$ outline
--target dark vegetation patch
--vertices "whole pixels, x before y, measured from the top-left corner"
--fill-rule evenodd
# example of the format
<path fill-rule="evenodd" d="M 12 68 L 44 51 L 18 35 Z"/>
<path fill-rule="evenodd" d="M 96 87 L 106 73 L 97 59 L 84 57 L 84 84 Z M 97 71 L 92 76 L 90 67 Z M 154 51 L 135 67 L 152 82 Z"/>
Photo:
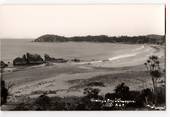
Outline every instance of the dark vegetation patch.
<path fill-rule="evenodd" d="M 159 92 L 155 94 L 156 93 L 153 93 L 152 89 L 147 88 L 140 91 L 133 91 L 124 83 L 120 83 L 122 84 L 117 85 L 113 93 L 107 93 L 103 96 L 99 95 L 100 89 L 97 88 L 93 88 L 89 87 L 84 89 L 84 96 L 80 97 L 70 96 L 72 97 L 49 97 L 47 93 L 45 93 L 36 98 L 32 98 L 20 97 L 20 102 L 14 103 L 9 103 L 6 105 L 10 107 L 9 111 L 10 110 L 18 110 L 16 111 L 23 110 L 38 110 L 42 111 L 47 110 L 94 110 L 143 110 L 159 110 L 159 108 L 154 107 L 149 109 L 148 105 L 152 105 L 161 106 L 165 105 L 165 89 L 163 88 L 159 88 Z M 127 103 L 124 101 L 132 101 L 134 102 Z M 22 100 L 21 102 L 21 98 L 25 98 L 27 99 L 22 99 L 23 101 Z M 162 109 L 165 110 L 165 108 Z"/>

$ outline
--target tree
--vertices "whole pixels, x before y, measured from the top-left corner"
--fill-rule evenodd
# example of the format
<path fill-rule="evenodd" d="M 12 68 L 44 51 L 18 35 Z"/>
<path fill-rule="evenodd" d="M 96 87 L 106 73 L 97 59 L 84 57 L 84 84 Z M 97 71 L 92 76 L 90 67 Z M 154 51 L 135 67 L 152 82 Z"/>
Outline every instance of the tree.
<path fill-rule="evenodd" d="M 159 77 L 160 79 L 161 75 L 160 62 L 159 63 L 158 57 L 153 55 L 154 56 L 150 56 L 149 58 L 144 64 L 147 69 L 147 70 L 149 73 L 151 77 L 153 85 L 153 91 L 155 94 L 155 92 L 157 85 L 157 81 Z"/>
<path fill-rule="evenodd" d="M 161 76 L 161 72 L 160 63 L 158 59 L 158 57 L 153 55 L 154 56 L 150 56 L 146 63 L 143 64 L 146 66 L 147 70 L 149 73 L 151 77 L 153 85 L 153 90 L 154 100 L 154 104 L 157 104 L 157 99 L 159 94 L 157 92 L 157 82 L 158 80 Z"/>

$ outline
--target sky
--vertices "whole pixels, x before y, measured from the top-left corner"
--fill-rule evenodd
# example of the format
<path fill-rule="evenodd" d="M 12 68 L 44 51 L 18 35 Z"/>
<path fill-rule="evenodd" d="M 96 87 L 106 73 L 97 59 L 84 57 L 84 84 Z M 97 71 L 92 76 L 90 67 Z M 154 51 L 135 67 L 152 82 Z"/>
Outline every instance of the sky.
<path fill-rule="evenodd" d="M 42 35 L 47 34 L 53 34 L 70 37 L 71 36 L 99 35 L 118 36 L 125 35 L 132 36 L 152 34 L 164 35 L 165 31 L 165 20 L 164 5 L 157 5 L 159 4 L 149 5 L 144 4 L 142 5 L 126 5 L 117 4 L 113 5 L 0 5 L 0 38 L 27 38 L 25 39 L 32 38 L 36 38 Z"/>

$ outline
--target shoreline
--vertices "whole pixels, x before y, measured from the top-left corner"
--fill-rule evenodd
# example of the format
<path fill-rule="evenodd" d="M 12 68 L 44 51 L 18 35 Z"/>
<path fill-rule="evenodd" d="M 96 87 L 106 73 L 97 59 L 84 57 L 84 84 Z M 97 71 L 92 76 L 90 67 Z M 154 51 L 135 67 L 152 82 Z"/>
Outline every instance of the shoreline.
<path fill-rule="evenodd" d="M 119 55 L 108 58 L 101 60 L 96 60 L 86 61 L 82 60 L 79 62 L 68 62 L 71 64 L 77 64 L 81 65 L 85 64 L 90 65 L 98 63 L 101 63 L 115 61 L 120 59 L 124 59 L 129 57 L 133 57 L 141 53 L 137 51 L 144 49 L 146 45 L 142 45 L 141 47 L 137 48 L 131 52 L 135 52 L 137 53 L 132 53 L 121 55 Z M 10 72 L 13 72 L 13 70 L 19 70 L 21 68 L 35 68 L 33 67 L 37 68 L 36 67 L 44 66 L 47 64 L 45 63 L 37 65 L 29 65 L 13 66 L 12 64 L 12 67 L 7 67 L 3 70 Z M 154 53 L 158 53 L 160 51 L 160 47 L 157 46 L 159 45 L 153 45 L 149 44 L 150 47 L 155 50 Z M 53 65 L 57 64 L 59 63 L 53 62 L 48 62 Z M 146 51 L 152 50 L 150 49 Z M 159 57 L 161 57 L 160 55 Z"/>
<path fill-rule="evenodd" d="M 52 90 L 57 90 L 62 89 L 65 83 L 69 86 L 66 88 L 67 90 L 73 85 L 67 83 L 68 80 L 83 79 L 90 79 L 96 76 L 101 76 L 109 74 L 113 74 L 113 77 L 116 77 L 116 73 L 120 73 L 124 74 L 123 77 L 127 75 L 125 74 L 133 71 L 133 72 L 138 74 L 137 70 L 138 71 L 145 70 L 143 64 L 139 63 L 139 61 L 135 62 L 139 64 L 134 64 L 126 66 L 115 66 L 115 62 L 118 60 L 122 59 L 123 61 L 128 58 L 133 59 L 130 57 L 134 57 L 132 53 L 130 55 L 128 54 L 123 55 L 110 58 L 107 59 L 109 60 L 91 61 L 86 63 L 82 62 L 83 63 L 79 62 L 57 63 L 52 63 L 52 65 L 47 66 L 44 64 L 37 65 L 33 66 L 22 66 L 21 69 L 16 69 L 16 71 L 14 72 L 4 73 L 4 78 L 8 81 L 17 81 L 18 85 L 13 88 L 16 90 L 12 93 L 16 94 L 14 92 L 19 91 L 19 89 L 23 89 L 24 90 L 20 92 L 22 93 L 29 89 L 29 91 L 34 92 L 34 90 L 42 89 L 42 90 L 49 85 L 50 87 L 47 89 Z M 144 52 L 146 51 L 144 45 L 143 45 L 132 51 L 134 53 L 138 53 L 137 55 L 141 54 L 141 51 Z M 38 86 L 36 89 L 36 83 L 38 84 L 45 81 L 49 82 L 54 79 L 53 83 L 47 83 L 46 85 Z M 159 51 L 149 47 L 149 50 L 146 50 L 150 52 L 150 48 L 151 49 L 153 53 L 159 53 L 160 49 Z M 144 61 L 146 60 L 142 58 L 140 61 Z M 26 87 L 25 88 L 25 83 L 27 83 Z M 31 89 L 27 88 L 31 86 Z M 141 77 L 140 75 L 137 77 Z M 66 94 L 62 94 L 60 95 L 64 95 Z M 74 95 L 78 95 L 80 94 L 76 94 Z M 143 55 L 139 55 L 142 56 L 143 58 Z M 118 62 L 122 63 L 121 61 Z M 144 51 L 141 50 L 145 49 L 144 50 Z M 47 73 L 49 74 L 44 74 Z"/>

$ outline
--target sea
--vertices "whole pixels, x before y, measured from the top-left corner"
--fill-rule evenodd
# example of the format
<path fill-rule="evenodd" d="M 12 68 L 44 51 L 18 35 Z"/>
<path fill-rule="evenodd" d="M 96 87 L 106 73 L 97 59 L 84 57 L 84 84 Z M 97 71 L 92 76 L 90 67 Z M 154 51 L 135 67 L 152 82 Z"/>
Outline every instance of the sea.
<path fill-rule="evenodd" d="M 126 45 L 126 46 L 123 44 L 103 43 L 99 43 L 81 42 L 61 42 L 57 43 L 45 42 L 33 42 L 33 40 L 29 39 L 1 39 L 0 42 L 0 57 L 2 61 L 7 62 L 11 62 L 17 57 L 21 57 L 28 52 L 32 54 L 38 54 L 44 57 L 44 54 L 48 54 L 51 57 L 60 58 L 71 59 L 78 58 L 76 59 L 91 60 L 93 59 L 98 60 L 103 60 L 107 58 L 115 56 L 121 54 L 121 52 L 125 53 L 127 49 L 130 50 L 135 48 L 139 46 L 135 45 Z"/>

